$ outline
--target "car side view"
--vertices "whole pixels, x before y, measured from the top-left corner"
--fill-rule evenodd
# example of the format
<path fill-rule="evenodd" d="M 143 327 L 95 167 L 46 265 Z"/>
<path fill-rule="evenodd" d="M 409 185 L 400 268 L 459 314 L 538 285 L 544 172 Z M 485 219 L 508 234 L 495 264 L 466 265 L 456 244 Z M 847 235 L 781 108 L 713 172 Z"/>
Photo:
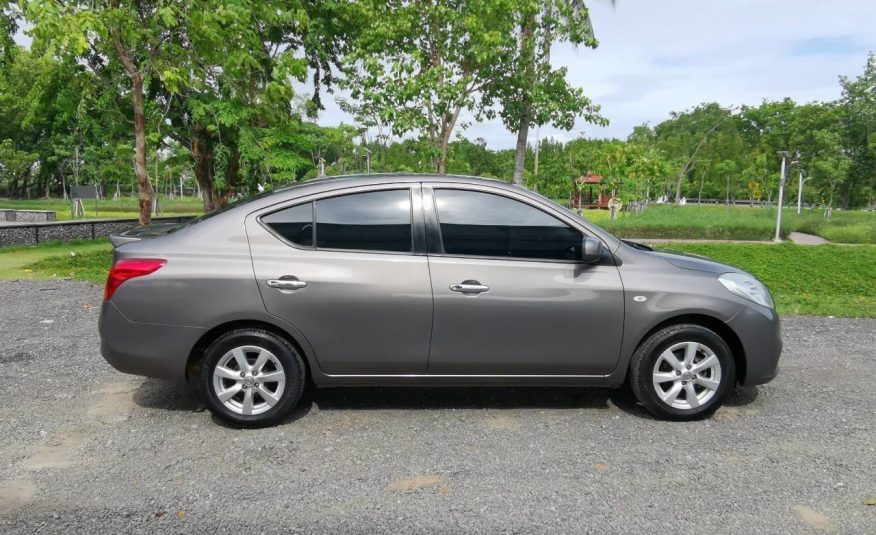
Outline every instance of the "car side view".
<path fill-rule="evenodd" d="M 675 420 L 699 419 L 715 410 L 735 384 L 758 385 L 774 379 L 782 346 L 778 317 L 768 290 L 752 275 L 702 258 L 669 254 L 619 239 L 544 197 L 504 182 L 457 176 L 366 175 L 305 182 L 246 200 L 179 226 L 137 229 L 114 238 L 114 263 L 107 281 L 99 328 L 103 357 L 118 370 L 133 374 L 193 382 L 215 417 L 238 426 L 267 426 L 281 421 L 299 401 L 305 386 L 447 385 L 630 386 L 642 405 L 659 417 Z"/>

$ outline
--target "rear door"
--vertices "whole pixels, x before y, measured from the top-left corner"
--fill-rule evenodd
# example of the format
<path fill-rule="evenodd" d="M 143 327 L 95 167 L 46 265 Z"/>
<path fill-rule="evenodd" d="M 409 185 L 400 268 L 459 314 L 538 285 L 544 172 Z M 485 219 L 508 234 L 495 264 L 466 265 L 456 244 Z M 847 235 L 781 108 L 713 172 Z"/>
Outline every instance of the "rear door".
<path fill-rule="evenodd" d="M 472 375 L 604 375 L 616 368 L 623 330 L 624 305 L 622 282 L 612 259 L 594 266 L 579 262 L 583 231 L 528 198 L 504 190 L 476 186 L 437 184 L 423 188 L 435 312 L 428 370 L 430 374 Z"/>
<path fill-rule="evenodd" d="M 292 324 L 307 337 L 323 372 L 334 375 L 387 374 L 416 374 L 426 372 L 432 320 L 432 298 L 427 259 L 424 253 L 424 232 L 419 185 L 363 188 L 323 194 L 251 215 L 247 219 L 247 229 L 258 286 L 268 312 Z"/>

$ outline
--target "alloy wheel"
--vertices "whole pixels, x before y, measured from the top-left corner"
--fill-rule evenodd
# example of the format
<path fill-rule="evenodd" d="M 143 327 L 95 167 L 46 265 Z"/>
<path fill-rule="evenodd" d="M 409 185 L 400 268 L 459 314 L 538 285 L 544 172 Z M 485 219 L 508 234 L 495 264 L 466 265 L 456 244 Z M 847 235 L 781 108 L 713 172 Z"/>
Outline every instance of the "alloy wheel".
<path fill-rule="evenodd" d="M 721 383 L 722 371 L 720 361 L 712 349 L 702 343 L 691 341 L 687 341 L 674 344 L 662 352 L 655 362 L 652 374 L 653 386 L 659 398 L 667 405 L 677 409 L 688 410 L 697 409 L 710 401 L 715 395 Z"/>
<path fill-rule="evenodd" d="M 235 413 L 248 416 L 261 414 L 268 411 L 280 401 L 285 388 L 286 376 L 280 360 L 270 351 L 258 346 L 247 345 L 234 348 L 223 355 L 218 361 L 212 372 L 213 389 L 216 397 L 225 407 Z"/>

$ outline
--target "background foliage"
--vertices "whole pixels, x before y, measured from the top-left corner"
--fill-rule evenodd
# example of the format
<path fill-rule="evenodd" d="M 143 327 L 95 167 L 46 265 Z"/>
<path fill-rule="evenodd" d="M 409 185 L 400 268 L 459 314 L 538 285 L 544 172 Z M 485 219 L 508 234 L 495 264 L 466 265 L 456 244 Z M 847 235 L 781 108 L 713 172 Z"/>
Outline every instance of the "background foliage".
<path fill-rule="evenodd" d="M 457 120 L 460 110 L 469 110 L 477 120 L 501 117 L 510 131 L 550 121 L 568 127 L 576 117 L 599 122 L 598 108 L 549 64 L 549 43 L 557 39 L 596 46 L 583 3 L 558 1 L 541 4 L 526 0 L 381 2 L 268 2 L 203 0 L 183 10 L 174 1 L 67 3 L 0 0 L 0 195 L 17 198 L 60 197 L 68 184 L 100 184 L 106 195 L 136 193 L 132 85 L 112 50 L 94 36 L 120 37 L 140 67 L 143 80 L 147 169 L 153 188 L 161 194 L 178 194 L 181 183 L 189 196 L 200 187 L 206 211 L 254 191 L 319 176 L 366 172 L 434 172 L 477 175 L 511 181 L 515 168 L 515 150 L 490 150 L 482 139 L 465 139 Z M 591 172 L 604 175 L 606 188 L 626 201 L 649 199 L 708 199 L 726 203 L 775 201 L 779 177 L 778 149 L 800 154 L 789 170 L 789 199 L 796 197 L 798 173 L 806 173 L 805 202 L 822 206 L 848 208 L 874 206 L 876 199 L 876 59 L 871 53 L 860 76 L 840 79 L 841 97 L 833 102 L 796 103 L 789 99 L 739 106 L 728 103 L 707 103 L 671 114 L 663 123 L 636 127 L 627 139 L 537 140 L 526 146 L 523 185 L 560 201 L 568 201 L 574 178 Z M 339 84 L 348 88 L 351 98 L 340 103 L 352 115 L 354 124 L 329 127 L 316 124 L 321 104 Z M 521 54 L 534 57 L 539 90 L 527 96 L 534 116 L 520 124 L 520 88 L 534 75 L 519 65 Z M 23 23 L 35 37 L 33 52 L 14 45 L 10 37 Z M 312 82 L 310 90 L 299 90 L 304 79 Z"/>

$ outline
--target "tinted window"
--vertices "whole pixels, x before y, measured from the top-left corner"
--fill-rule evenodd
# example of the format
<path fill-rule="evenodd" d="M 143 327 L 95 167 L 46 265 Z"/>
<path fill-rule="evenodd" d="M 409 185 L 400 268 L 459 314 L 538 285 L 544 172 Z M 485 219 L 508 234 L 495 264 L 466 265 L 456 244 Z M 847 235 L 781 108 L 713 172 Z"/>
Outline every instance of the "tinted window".
<path fill-rule="evenodd" d="M 312 203 L 307 203 L 268 214 L 262 217 L 262 222 L 264 223 L 287 240 L 301 246 L 311 247 L 313 244 L 313 218 Z"/>
<path fill-rule="evenodd" d="M 318 248 L 350 249 L 363 250 L 408 252 L 412 251 L 411 206 L 409 189 L 352 194 L 316 201 L 316 236 Z"/>
<path fill-rule="evenodd" d="M 581 233 L 540 210 L 521 202 L 502 196 L 471 191 L 438 189 L 436 195 L 439 221 L 445 254 L 546 259 L 551 260 L 575 260 L 580 257 Z"/>

